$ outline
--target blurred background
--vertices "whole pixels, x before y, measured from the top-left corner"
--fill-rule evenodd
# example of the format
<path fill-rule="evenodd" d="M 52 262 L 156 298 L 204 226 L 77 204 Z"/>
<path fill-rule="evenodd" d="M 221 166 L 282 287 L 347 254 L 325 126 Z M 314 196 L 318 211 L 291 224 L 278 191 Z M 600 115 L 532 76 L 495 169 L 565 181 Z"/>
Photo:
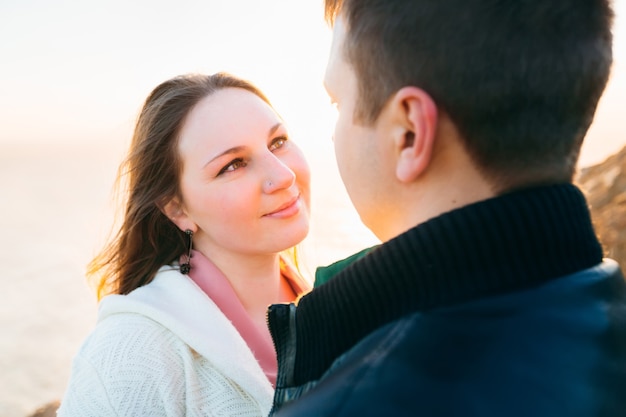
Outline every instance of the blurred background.
<path fill-rule="evenodd" d="M 262 2 L 247 0 L 150 0 L 62 0 L 51 2 L 40 0 L 0 1 L 0 260 L 3 264 L 0 285 L 0 417 L 23 417 L 40 405 L 61 397 L 68 378 L 71 358 L 95 321 L 96 300 L 84 277 L 85 265 L 106 240 L 114 218 L 112 187 L 118 165 L 129 142 L 135 117 L 145 97 L 161 81 L 181 73 L 228 71 L 253 81 L 264 91 L 287 122 L 292 138 L 302 147 L 309 160 L 313 175 L 312 231 L 302 247 L 305 273 L 377 242 L 352 209 L 336 169 L 331 139 L 335 114 L 324 91 L 322 81 L 332 33 L 324 23 L 322 1 L 266 0 Z M 626 91 L 626 1 L 616 0 L 615 62 L 610 83 L 600 103 L 597 116 L 584 144 L 580 169 L 600 163 L 626 145 L 626 128 L 623 122 Z"/>

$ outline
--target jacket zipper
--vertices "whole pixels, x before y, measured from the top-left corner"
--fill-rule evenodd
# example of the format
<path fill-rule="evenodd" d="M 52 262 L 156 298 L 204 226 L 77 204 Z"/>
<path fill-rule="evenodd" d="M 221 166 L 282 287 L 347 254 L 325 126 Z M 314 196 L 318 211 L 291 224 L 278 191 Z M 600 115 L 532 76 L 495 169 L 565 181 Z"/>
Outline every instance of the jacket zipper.
<path fill-rule="evenodd" d="M 293 302 L 289 304 L 274 304 L 269 306 L 266 316 L 267 323 L 272 339 L 276 353 L 278 369 L 277 368 L 276 391 L 270 415 L 272 415 L 275 409 L 285 402 L 286 398 L 282 398 L 281 394 L 284 388 L 288 388 L 293 386 L 296 355 L 296 306 Z"/>

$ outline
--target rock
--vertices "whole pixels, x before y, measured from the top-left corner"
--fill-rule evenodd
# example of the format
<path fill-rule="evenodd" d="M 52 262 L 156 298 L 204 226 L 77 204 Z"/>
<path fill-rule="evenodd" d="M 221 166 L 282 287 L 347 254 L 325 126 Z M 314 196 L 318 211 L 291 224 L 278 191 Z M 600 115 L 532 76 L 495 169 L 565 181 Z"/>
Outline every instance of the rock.
<path fill-rule="evenodd" d="M 626 271 L 626 146 L 620 151 L 613 155 L 600 164 L 582 169 L 576 181 L 586 194 L 589 202 L 596 231 L 605 249 L 605 256 L 616 260 L 621 266 L 623 271 Z"/>
<path fill-rule="evenodd" d="M 60 405 L 60 401 L 53 401 L 39 408 L 32 414 L 27 417 L 56 417 L 56 412 Z"/>

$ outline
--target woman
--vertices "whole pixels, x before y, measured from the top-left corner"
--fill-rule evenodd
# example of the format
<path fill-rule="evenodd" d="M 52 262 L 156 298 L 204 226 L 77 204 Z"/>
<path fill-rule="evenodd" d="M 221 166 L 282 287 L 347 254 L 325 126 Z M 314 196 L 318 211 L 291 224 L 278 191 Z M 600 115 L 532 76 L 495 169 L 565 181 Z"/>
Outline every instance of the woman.
<path fill-rule="evenodd" d="M 58 416 L 196 416 L 221 415 L 258 416 L 269 414 L 276 374 L 275 351 L 264 319 L 268 304 L 292 301 L 309 288 L 280 253 L 297 245 L 308 233 L 310 172 L 301 151 L 290 141 L 285 127 L 265 96 L 249 82 L 221 73 L 210 76 L 196 75 L 176 77 L 158 86 L 147 99 L 137 121 L 129 155 L 119 174 L 127 176 L 126 207 L 120 230 L 110 245 L 91 263 L 90 275 L 98 277 L 100 302 L 97 325 L 74 359 L 70 381 Z"/>

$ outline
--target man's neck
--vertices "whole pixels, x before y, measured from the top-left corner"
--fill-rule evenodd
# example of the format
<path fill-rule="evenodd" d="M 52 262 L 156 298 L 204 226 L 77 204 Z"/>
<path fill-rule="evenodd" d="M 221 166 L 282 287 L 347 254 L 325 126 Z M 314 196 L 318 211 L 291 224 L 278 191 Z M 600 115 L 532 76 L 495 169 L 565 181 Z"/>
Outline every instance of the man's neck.
<path fill-rule="evenodd" d="M 461 145 L 457 143 L 452 146 L 447 144 L 444 150 L 437 153 L 428 171 L 414 182 L 403 187 L 398 193 L 397 213 L 394 213 L 393 221 L 390 221 L 391 216 L 382 216 L 380 228 L 384 232 L 376 235 L 384 242 L 412 228 L 440 215 L 465 206 L 494 197 L 496 194 L 492 186 L 477 169 Z"/>

